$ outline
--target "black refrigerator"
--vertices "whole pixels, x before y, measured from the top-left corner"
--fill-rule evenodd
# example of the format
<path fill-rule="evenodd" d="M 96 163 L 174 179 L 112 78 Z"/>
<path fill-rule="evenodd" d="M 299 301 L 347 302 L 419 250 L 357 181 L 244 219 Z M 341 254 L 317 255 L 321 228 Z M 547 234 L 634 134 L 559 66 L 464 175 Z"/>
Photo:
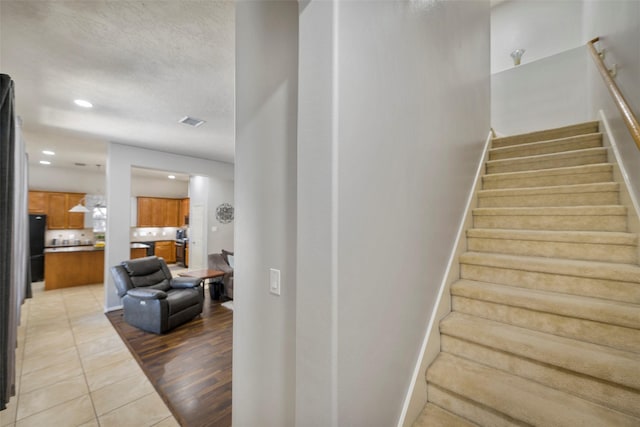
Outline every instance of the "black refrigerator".
<path fill-rule="evenodd" d="M 46 219 L 46 215 L 29 215 L 30 254 L 31 270 L 31 282 L 44 281 L 44 253 L 45 239 Z"/>

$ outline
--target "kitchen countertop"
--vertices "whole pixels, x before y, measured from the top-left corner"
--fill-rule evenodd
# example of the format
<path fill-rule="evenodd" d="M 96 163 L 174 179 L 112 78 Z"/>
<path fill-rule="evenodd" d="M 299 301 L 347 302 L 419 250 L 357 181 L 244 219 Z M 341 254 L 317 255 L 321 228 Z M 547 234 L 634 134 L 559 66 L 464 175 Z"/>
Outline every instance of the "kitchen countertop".
<path fill-rule="evenodd" d="M 131 243 L 130 246 L 131 249 L 136 249 L 140 248 L 147 249 L 151 246 L 143 243 Z"/>
<path fill-rule="evenodd" d="M 70 247 L 56 247 L 46 248 L 44 251 L 45 254 L 50 253 L 61 253 L 82 252 L 104 251 L 104 247 L 84 246 L 74 246 Z"/>
<path fill-rule="evenodd" d="M 81 252 L 100 251 L 104 251 L 104 247 L 86 246 L 71 246 L 49 247 L 45 248 L 44 253 L 58 253 Z M 145 249 L 149 248 L 149 245 L 138 243 L 134 243 L 130 244 L 130 249 L 136 249 L 140 248 Z"/>

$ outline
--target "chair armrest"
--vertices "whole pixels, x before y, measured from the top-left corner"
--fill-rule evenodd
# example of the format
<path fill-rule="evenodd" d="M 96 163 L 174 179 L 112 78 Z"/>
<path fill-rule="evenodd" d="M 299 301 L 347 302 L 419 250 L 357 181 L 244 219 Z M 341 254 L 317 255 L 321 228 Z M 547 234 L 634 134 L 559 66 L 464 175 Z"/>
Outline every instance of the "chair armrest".
<path fill-rule="evenodd" d="M 170 281 L 170 286 L 175 289 L 188 288 L 194 288 L 200 285 L 203 280 L 199 278 L 183 277 L 175 277 Z"/>
<path fill-rule="evenodd" d="M 164 291 L 156 289 L 134 288 L 129 290 L 128 290 L 126 295 L 133 297 L 137 299 L 146 300 L 163 299 L 167 298 L 167 294 Z"/>

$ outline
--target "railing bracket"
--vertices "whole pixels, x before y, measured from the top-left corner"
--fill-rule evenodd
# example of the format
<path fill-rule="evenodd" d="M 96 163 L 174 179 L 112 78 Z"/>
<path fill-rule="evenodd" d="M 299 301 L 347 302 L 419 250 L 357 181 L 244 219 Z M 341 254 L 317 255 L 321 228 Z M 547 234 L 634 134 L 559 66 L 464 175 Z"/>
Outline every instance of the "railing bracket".
<path fill-rule="evenodd" d="M 611 77 L 615 78 L 617 75 L 617 68 L 618 70 L 617 64 L 614 63 L 612 66 L 612 68 L 609 68 L 608 71 L 611 76 Z"/>

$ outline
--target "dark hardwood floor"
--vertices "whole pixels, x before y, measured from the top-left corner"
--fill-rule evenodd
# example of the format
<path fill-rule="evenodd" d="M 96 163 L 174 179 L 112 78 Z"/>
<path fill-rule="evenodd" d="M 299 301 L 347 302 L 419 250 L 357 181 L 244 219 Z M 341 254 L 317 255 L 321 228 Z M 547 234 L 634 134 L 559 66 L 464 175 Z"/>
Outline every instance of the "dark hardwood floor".
<path fill-rule="evenodd" d="M 205 307 L 202 316 L 163 335 L 157 335 L 140 330 L 124 322 L 122 310 L 110 312 L 107 316 L 179 423 L 184 427 L 211 426 L 231 426 L 232 402 L 232 328 L 233 312 L 214 300 L 207 294 L 205 298 Z"/>

